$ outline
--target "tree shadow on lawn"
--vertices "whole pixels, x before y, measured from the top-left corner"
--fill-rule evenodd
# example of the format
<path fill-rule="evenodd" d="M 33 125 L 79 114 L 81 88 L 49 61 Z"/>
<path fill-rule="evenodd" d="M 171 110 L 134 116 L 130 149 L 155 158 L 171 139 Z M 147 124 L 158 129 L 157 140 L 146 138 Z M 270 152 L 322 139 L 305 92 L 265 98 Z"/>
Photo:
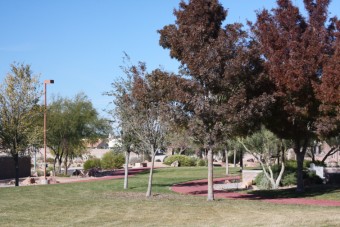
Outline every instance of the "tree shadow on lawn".
<path fill-rule="evenodd" d="M 340 193 L 340 185 L 313 185 L 315 186 L 310 186 L 305 188 L 305 192 L 299 193 L 296 192 L 296 187 L 286 189 L 270 190 L 247 191 L 247 195 L 255 196 L 253 197 L 257 198 L 270 199 L 291 198 L 305 198 L 318 196 L 334 192 L 336 192 Z"/>

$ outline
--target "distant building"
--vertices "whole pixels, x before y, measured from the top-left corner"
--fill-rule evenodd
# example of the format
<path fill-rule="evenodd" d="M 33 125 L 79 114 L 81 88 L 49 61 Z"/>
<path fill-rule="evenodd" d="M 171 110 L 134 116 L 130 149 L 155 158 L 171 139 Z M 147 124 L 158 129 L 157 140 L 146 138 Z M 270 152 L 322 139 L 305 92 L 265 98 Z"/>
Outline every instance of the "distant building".
<path fill-rule="evenodd" d="M 114 135 L 109 134 L 108 141 L 108 148 L 112 149 L 116 147 L 121 147 L 122 145 L 121 138 L 116 136 L 112 136 Z"/>

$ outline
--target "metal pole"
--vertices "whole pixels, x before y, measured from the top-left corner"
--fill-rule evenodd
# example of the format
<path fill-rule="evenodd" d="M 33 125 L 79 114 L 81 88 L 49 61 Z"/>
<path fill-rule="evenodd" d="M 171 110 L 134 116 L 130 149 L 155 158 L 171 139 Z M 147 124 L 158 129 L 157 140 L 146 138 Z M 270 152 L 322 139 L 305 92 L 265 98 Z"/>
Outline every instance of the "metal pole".
<path fill-rule="evenodd" d="M 46 84 L 44 81 L 44 179 L 47 180 L 46 175 L 46 108 L 47 104 L 46 97 Z"/>

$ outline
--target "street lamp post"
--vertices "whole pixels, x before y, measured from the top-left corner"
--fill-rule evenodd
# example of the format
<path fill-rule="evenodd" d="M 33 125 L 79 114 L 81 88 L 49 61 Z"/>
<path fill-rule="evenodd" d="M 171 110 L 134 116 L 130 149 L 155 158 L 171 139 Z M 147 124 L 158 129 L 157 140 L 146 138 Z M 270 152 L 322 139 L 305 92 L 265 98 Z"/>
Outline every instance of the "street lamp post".
<path fill-rule="evenodd" d="M 46 114 L 47 106 L 46 89 L 46 85 L 49 84 L 54 84 L 54 80 L 45 80 L 44 83 L 44 184 L 48 184 L 47 178 L 46 175 L 46 164 L 47 166 L 46 159 L 46 129 L 47 119 Z"/>

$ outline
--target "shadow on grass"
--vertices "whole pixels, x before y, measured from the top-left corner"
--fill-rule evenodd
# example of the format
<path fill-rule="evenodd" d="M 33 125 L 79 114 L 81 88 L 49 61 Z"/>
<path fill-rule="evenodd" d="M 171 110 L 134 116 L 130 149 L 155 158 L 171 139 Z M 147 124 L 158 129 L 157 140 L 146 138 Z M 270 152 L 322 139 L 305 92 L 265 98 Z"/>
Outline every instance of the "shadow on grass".
<path fill-rule="evenodd" d="M 269 199 L 291 198 L 305 198 L 318 196 L 335 192 L 340 194 L 340 185 L 313 185 L 315 186 L 306 187 L 304 192 L 300 193 L 296 193 L 296 188 L 283 189 L 273 190 L 267 190 L 251 191 L 246 194 L 249 195 L 260 198 Z"/>

